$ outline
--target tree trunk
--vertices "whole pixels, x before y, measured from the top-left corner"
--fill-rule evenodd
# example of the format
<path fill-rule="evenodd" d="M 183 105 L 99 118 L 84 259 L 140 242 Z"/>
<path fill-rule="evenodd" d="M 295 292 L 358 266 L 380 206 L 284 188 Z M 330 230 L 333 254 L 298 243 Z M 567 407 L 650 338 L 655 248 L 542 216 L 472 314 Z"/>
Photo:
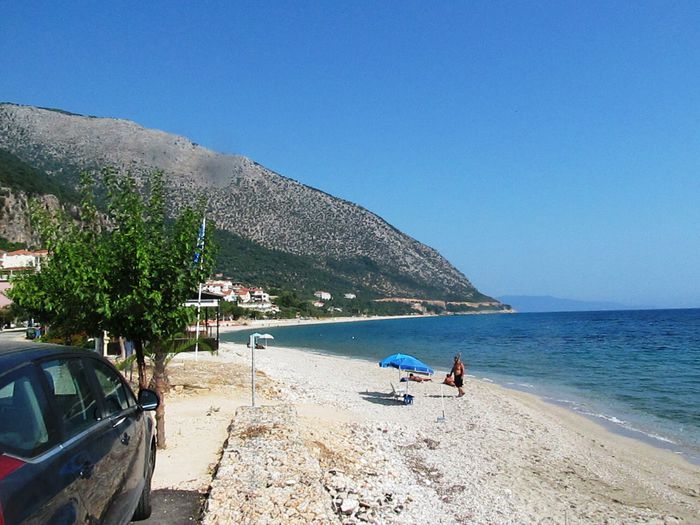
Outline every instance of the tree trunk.
<path fill-rule="evenodd" d="M 134 350 L 136 355 L 139 385 L 139 389 L 143 389 L 147 388 L 148 384 L 146 373 L 145 356 L 144 357 L 143 341 L 137 338 L 134 342 Z"/>
<path fill-rule="evenodd" d="M 119 336 L 118 340 L 120 349 L 120 359 L 123 360 L 126 358 L 125 340 L 124 337 Z"/>
<path fill-rule="evenodd" d="M 155 413 L 157 436 L 157 446 L 160 450 L 166 448 L 165 417 L 165 393 L 167 388 L 166 365 L 167 352 L 162 347 L 158 346 L 155 350 L 154 355 L 154 365 L 153 380 L 156 392 L 160 399 L 160 404 Z"/>

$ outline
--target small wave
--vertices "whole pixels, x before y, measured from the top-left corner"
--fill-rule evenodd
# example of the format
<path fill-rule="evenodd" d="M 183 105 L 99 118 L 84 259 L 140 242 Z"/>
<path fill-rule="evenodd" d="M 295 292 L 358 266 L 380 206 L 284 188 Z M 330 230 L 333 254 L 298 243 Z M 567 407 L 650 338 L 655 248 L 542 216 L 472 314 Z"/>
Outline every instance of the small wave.
<path fill-rule="evenodd" d="M 652 433 L 644 432 L 637 429 L 632 429 L 634 430 L 642 433 L 654 439 L 671 444 L 675 445 L 679 444 L 677 442 L 665 437 Z"/>
<path fill-rule="evenodd" d="M 570 408 L 571 409 L 576 411 L 585 413 L 578 403 L 574 401 L 566 399 L 561 399 L 550 397 L 545 396 L 544 398 L 553 402 L 557 404 L 560 404 Z M 586 413 L 586 415 L 594 415 L 590 414 Z"/>
<path fill-rule="evenodd" d="M 625 421 L 618 418 L 614 416 L 610 416 L 603 414 L 596 414 L 597 417 L 601 418 L 616 424 L 630 428 L 632 428 L 627 425 Z"/>
<path fill-rule="evenodd" d="M 534 386 L 534 385 L 526 383 L 508 382 L 506 382 L 506 385 L 532 389 L 536 388 Z"/>
<path fill-rule="evenodd" d="M 606 414 L 590 412 L 583 410 L 577 410 L 584 414 L 602 419 L 620 426 L 630 431 L 639 433 L 650 438 L 673 445 L 677 445 L 677 443 L 671 439 L 655 433 L 642 430 L 630 424 L 626 421 L 620 419 L 614 416 L 611 416 Z"/>
<path fill-rule="evenodd" d="M 493 383 L 494 381 L 488 378 L 484 377 L 482 377 L 482 380 L 490 383 Z"/>

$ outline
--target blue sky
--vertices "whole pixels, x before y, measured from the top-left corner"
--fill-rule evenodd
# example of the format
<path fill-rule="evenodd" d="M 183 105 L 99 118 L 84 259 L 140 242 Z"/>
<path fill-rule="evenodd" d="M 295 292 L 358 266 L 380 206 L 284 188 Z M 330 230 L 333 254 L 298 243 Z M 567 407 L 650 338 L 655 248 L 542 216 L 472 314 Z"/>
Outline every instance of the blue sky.
<path fill-rule="evenodd" d="M 601 2 L 259 2 L 0 2 L 0 100 L 63 109 L 73 112 L 131 119 L 145 126 L 180 134 L 217 151 L 243 154 L 284 175 L 366 207 L 411 236 L 439 250 L 482 291 L 491 295 L 514 294 L 544 295 L 655 306 L 700 306 L 700 2 Z"/>

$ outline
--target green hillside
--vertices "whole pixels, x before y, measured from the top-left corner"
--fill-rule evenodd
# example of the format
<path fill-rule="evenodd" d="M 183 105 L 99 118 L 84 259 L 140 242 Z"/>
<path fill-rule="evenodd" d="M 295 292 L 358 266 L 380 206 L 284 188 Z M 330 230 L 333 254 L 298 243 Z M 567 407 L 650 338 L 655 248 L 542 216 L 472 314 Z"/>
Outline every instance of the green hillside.
<path fill-rule="evenodd" d="M 78 203 L 78 196 L 76 191 L 59 183 L 47 173 L 31 166 L 7 150 L 0 149 L 0 187 L 5 187 L 24 192 L 31 196 L 36 195 L 52 194 L 57 196 L 62 202 Z"/>
<path fill-rule="evenodd" d="M 445 297 L 444 291 L 437 286 L 433 289 L 422 283 L 413 282 L 408 276 L 391 273 L 390 267 L 381 267 L 367 258 L 355 258 L 340 260 L 328 257 L 321 259 L 309 256 L 296 255 L 276 250 L 269 249 L 227 231 L 216 230 L 215 238 L 219 246 L 216 270 L 233 279 L 251 285 L 257 285 L 275 289 L 293 290 L 301 295 L 310 296 L 315 290 L 324 290 L 330 292 L 335 297 L 341 297 L 346 293 L 355 293 L 362 301 L 383 297 L 375 291 L 374 280 L 390 278 L 403 281 L 406 286 L 421 291 L 416 297 L 429 299 L 433 296 L 441 296 L 448 300 L 460 301 L 464 298 L 457 294 Z M 477 294 L 471 301 L 490 300 L 486 295 Z"/>
<path fill-rule="evenodd" d="M 301 294 L 308 295 L 319 289 L 327 290 L 334 294 L 352 292 L 377 296 L 370 288 L 361 287 L 358 291 L 358 286 L 351 281 L 324 267 L 322 263 L 309 256 L 295 255 L 280 251 L 269 249 L 227 231 L 217 230 L 215 236 L 219 248 L 216 270 L 238 281 L 248 284 L 295 291 Z"/>

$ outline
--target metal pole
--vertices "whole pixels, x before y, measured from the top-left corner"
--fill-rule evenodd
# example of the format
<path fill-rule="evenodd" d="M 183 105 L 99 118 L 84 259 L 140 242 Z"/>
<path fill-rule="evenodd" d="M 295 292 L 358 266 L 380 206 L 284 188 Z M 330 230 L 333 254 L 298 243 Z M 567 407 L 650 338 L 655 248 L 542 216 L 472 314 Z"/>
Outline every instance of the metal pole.
<path fill-rule="evenodd" d="M 251 389 L 252 397 L 252 407 L 255 407 L 255 358 L 254 360 L 256 339 L 255 335 L 251 335 L 249 342 L 251 350 L 251 377 L 252 391 Z"/>
<path fill-rule="evenodd" d="M 200 330 L 201 306 L 202 284 L 200 281 L 199 286 L 198 298 L 197 315 L 196 337 L 195 348 L 195 360 L 198 361 L 199 334 Z M 200 231 L 200 238 L 198 238 L 198 245 L 197 249 L 200 250 L 199 255 L 199 265 L 201 270 L 203 262 L 203 257 L 204 239 L 206 228 L 206 217 L 204 216 L 202 220 L 202 223 Z"/>
<path fill-rule="evenodd" d="M 195 355 L 195 360 L 199 359 L 198 358 L 199 337 L 200 327 L 201 306 L 202 284 L 201 282 L 199 285 L 198 299 L 197 314 L 196 332 Z"/>

